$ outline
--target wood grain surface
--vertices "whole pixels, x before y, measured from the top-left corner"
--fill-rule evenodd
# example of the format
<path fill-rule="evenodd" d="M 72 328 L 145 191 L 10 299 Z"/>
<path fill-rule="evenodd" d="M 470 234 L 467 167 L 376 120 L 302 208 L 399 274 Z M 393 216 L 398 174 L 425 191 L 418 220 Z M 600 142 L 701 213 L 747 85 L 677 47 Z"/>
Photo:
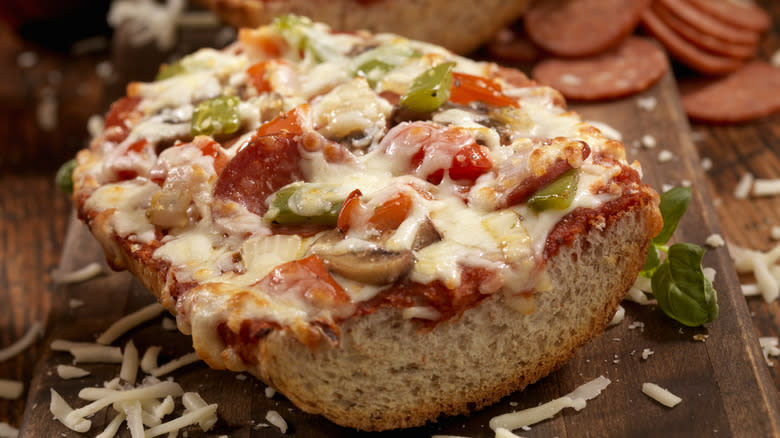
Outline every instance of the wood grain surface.
<path fill-rule="evenodd" d="M 152 300 L 126 273 L 113 273 L 74 287 L 54 286 L 50 275 L 60 261 L 65 270 L 103 259 L 98 247 L 72 219 L 70 201 L 52 186 L 53 168 L 86 142 L 86 117 L 105 110 L 108 100 L 120 90 L 130 67 L 119 65 L 112 80 L 100 79 L 94 66 L 110 58 L 110 50 L 75 57 L 52 52 L 19 39 L 0 26 L 0 59 L 12 68 L 0 70 L 0 137 L 4 143 L 0 158 L 0 336 L 0 348 L 14 342 L 37 320 L 48 321 L 47 340 L 38 342 L 16 358 L 0 363 L 0 377 L 25 381 L 26 390 L 22 400 L 0 400 L 0 421 L 23 427 L 22 436 L 78 436 L 50 419 L 47 388 L 53 385 L 71 401 L 77 387 L 104 381 L 118 373 L 115 366 L 91 366 L 93 377 L 65 382 L 50 374 L 53 365 L 70 361 L 66 355 L 48 351 L 48 338 L 87 339 L 124 313 Z M 721 315 L 716 322 L 700 329 L 680 328 L 655 308 L 626 304 L 627 319 L 584 348 L 563 368 L 524 391 L 470 417 L 447 418 L 436 426 L 383 436 L 430 436 L 431 432 L 468 436 L 490 436 L 486 423 L 492 415 L 538 404 L 571 391 L 574 387 L 603 373 L 614 382 L 582 412 L 569 412 L 535 427 L 523 436 L 779 436 L 780 410 L 777 399 L 780 386 L 780 363 L 768 368 L 761 355 L 756 336 L 780 336 L 780 306 L 754 297 L 744 300 L 737 285 L 754 280 L 736 275 L 724 247 L 708 251 L 703 265 L 716 267 Z M 763 179 L 780 176 L 780 118 L 778 114 L 747 124 L 732 126 L 689 125 L 679 107 L 674 80 L 670 76 L 644 95 L 656 95 L 659 104 L 652 112 L 638 108 L 635 97 L 605 104 L 576 107 L 587 119 L 605 122 L 622 131 L 630 157 L 642 161 L 646 180 L 655 187 L 691 180 L 695 196 L 676 238 L 701 244 L 710 233 L 720 232 L 732 243 L 764 251 L 777 244 L 768 237 L 771 225 L 780 225 L 780 198 L 736 200 L 731 193 L 742 174 L 748 171 Z M 220 403 L 218 432 L 236 436 L 278 436 L 278 430 L 258 426 L 268 409 L 276 409 L 291 423 L 293 436 L 354 436 L 322 419 L 302 414 L 279 395 L 267 400 L 261 383 L 194 364 L 174 374 L 183 386 L 199 391 L 207 401 Z M 188 338 L 162 329 L 158 318 L 117 341 L 119 346 L 132 337 L 140 348 L 161 343 L 166 346 L 162 361 L 190 350 Z M 36 106 L 42 93 L 57 93 L 62 110 L 54 133 L 37 130 Z M 641 382 L 653 381 L 682 396 L 685 401 L 670 411 L 640 393 Z M 780 47 L 777 24 L 763 39 L 761 55 L 766 58 Z M 41 62 L 26 69 L 15 66 L 18 55 L 26 51 L 38 52 Z M 654 135 L 659 146 L 650 150 L 630 146 L 645 134 Z M 780 3 L 767 0 L 760 2 L 772 13 L 775 23 L 780 22 Z M 676 160 L 660 164 L 656 157 L 661 148 L 675 152 Z M 90 304 L 74 310 L 67 306 L 68 297 L 82 298 Z M 705 174 L 698 165 L 702 156 L 711 159 L 714 167 Z M 78 78 L 83 78 L 90 85 L 77 94 Z M 709 334 L 705 343 L 693 341 L 693 334 Z M 655 352 L 647 361 L 640 358 L 645 347 Z M 62 71 L 61 80 L 52 80 L 51 70 Z M 628 327 L 634 320 L 644 323 L 644 329 Z M 105 418 L 94 417 L 93 432 Z"/>

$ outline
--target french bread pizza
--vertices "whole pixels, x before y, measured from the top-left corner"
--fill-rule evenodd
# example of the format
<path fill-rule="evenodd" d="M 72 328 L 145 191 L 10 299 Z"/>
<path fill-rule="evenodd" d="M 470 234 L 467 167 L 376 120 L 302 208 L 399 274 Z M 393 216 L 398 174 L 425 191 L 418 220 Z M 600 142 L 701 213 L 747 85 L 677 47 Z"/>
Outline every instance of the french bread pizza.
<path fill-rule="evenodd" d="M 568 110 L 559 92 L 531 81 L 520 72 L 491 63 L 468 60 L 438 46 L 389 34 L 337 32 L 301 16 L 287 15 L 264 27 L 240 30 L 237 42 L 222 50 L 202 49 L 162 68 L 156 81 L 129 83 L 126 95 L 110 107 L 103 132 L 78 154 L 74 174 L 74 205 L 116 269 L 130 269 L 176 318 L 180 331 L 190 335 L 197 354 L 212 368 L 249 372 L 276 389 L 307 413 L 321 414 L 339 425 L 365 430 L 405 428 L 481 408 L 540 379 L 562 365 L 581 346 L 602 332 L 643 265 L 650 239 L 662 228 L 657 194 L 640 181 L 640 164 L 627 162 L 624 147 Z"/>

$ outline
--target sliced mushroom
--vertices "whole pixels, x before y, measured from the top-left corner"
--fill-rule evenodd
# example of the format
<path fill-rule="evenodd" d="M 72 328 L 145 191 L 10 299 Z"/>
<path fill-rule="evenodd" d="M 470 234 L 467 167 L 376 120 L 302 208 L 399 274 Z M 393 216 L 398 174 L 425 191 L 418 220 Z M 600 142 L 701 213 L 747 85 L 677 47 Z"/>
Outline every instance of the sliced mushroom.
<path fill-rule="evenodd" d="M 414 265 L 415 258 L 411 250 L 390 251 L 380 246 L 362 249 L 341 249 L 336 243 L 342 240 L 342 234 L 337 230 L 332 230 L 322 235 L 312 246 L 310 252 L 323 258 L 331 271 L 346 278 L 368 284 L 377 285 L 389 284 L 401 278 L 409 272 Z"/>
<path fill-rule="evenodd" d="M 420 224 L 420 225 L 412 245 L 412 249 L 416 251 L 437 242 L 441 240 L 441 236 L 431 220 L 426 217 L 424 222 Z"/>

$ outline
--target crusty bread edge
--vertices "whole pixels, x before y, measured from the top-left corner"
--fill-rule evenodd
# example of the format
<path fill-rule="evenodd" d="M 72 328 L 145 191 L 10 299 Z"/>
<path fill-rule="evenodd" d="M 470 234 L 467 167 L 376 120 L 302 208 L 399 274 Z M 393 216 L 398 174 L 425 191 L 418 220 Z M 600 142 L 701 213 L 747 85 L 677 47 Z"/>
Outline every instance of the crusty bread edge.
<path fill-rule="evenodd" d="M 275 16 L 290 13 L 309 16 L 312 20 L 329 24 L 334 29 L 345 31 L 367 30 L 375 33 L 380 32 L 396 33 L 408 38 L 424 41 L 443 46 L 457 53 L 465 54 L 474 50 L 491 37 L 499 30 L 519 18 L 529 5 L 531 0 L 515 0 L 511 1 L 495 0 L 453 2 L 448 0 L 418 0 L 413 2 L 389 0 L 360 1 L 354 0 L 322 1 L 300 0 L 270 1 L 252 0 L 196 0 L 228 23 L 237 27 L 254 27 L 269 23 Z"/>

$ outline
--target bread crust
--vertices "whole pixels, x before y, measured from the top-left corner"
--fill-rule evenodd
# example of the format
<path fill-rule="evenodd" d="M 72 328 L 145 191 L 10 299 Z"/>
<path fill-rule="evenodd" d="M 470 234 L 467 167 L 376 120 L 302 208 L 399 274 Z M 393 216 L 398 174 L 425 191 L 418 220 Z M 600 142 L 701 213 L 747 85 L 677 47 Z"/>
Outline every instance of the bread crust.
<path fill-rule="evenodd" d="M 373 32 L 387 32 L 400 34 L 408 38 L 420 40 L 443 46 L 457 53 L 469 53 L 491 38 L 498 30 L 519 18 L 529 5 L 531 0 L 502 1 L 498 0 L 472 1 L 455 3 L 444 0 L 419 0 L 412 3 L 404 1 L 380 0 L 363 1 L 357 0 L 322 1 L 300 0 L 268 1 L 256 0 L 197 0 L 202 4 L 212 10 L 226 22 L 237 27 L 254 27 L 268 23 L 276 16 L 289 13 L 308 16 L 314 20 L 329 24 L 333 28 L 349 31 L 367 30 Z"/>

